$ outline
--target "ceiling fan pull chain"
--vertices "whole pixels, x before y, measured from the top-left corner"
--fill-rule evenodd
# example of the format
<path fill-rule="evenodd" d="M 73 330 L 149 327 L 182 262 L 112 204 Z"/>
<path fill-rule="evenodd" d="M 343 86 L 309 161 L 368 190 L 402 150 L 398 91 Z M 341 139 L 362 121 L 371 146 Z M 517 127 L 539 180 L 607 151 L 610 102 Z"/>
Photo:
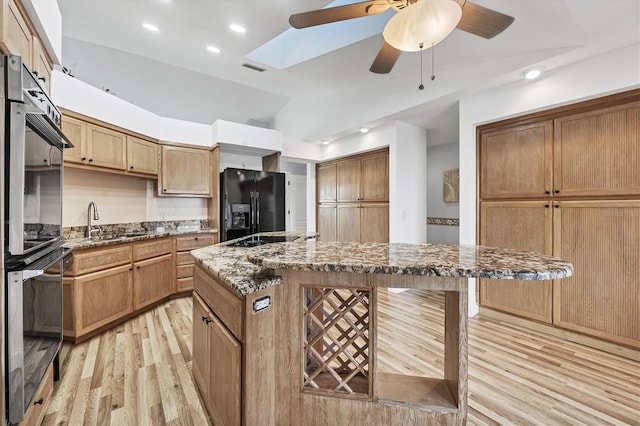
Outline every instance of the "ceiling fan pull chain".
<path fill-rule="evenodd" d="M 432 72 L 431 79 L 432 81 L 436 79 L 435 74 L 434 68 L 435 70 L 434 59 L 434 45 L 433 43 L 431 47 L 432 63 Z"/>
<path fill-rule="evenodd" d="M 419 90 L 423 90 L 424 89 L 423 80 L 423 50 L 424 44 L 422 43 L 421 42 L 419 46 L 420 48 L 420 85 L 418 86 Z"/>

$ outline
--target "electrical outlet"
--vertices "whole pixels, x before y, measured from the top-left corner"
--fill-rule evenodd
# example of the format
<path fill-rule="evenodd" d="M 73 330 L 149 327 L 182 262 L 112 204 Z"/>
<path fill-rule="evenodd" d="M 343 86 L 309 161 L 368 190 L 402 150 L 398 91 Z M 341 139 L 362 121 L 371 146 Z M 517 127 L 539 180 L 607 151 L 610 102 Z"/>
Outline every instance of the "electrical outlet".
<path fill-rule="evenodd" d="M 253 301 L 253 312 L 256 313 L 268 308 L 271 304 L 271 300 L 270 296 L 264 296 Z"/>

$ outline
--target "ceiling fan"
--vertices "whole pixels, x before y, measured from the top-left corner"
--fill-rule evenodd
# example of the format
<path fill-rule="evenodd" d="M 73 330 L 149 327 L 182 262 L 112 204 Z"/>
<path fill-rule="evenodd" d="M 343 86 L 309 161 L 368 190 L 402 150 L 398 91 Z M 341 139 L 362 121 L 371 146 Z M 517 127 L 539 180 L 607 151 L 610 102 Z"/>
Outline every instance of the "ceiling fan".
<path fill-rule="evenodd" d="M 509 27 L 514 20 L 512 17 L 465 0 L 372 0 L 342 6 L 299 13 L 290 16 L 289 22 L 292 27 L 299 29 L 383 13 L 391 7 L 397 12 L 387 23 L 383 32 L 384 42 L 370 68 L 371 73 L 387 73 L 391 71 L 402 51 L 415 51 L 431 47 L 442 40 L 456 28 L 487 39 L 493 38 Z"/>

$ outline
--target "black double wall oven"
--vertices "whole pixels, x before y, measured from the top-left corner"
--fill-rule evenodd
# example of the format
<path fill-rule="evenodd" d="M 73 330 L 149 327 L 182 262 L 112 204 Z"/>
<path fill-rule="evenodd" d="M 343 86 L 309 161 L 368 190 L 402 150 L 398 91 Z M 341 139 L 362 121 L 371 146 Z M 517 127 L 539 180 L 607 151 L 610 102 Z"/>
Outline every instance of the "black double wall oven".
<path fill-rule="evenodd" d="M 2 172 L 3 255 L 4 329 L 3 335 L 5 375 L 4 379 L 6 416 L 10 425 L 21 421 L 30 405 L 39 403 L 33 397 L 46 371 L 56 358 L 62 341 L 62 276 L 69 250 L 62 247 L 62 217 L 63 149 L 71 145 L 60 129 L 61 115 L 33 75 L 18 56 L 1 56 L 1 98 Z"/>

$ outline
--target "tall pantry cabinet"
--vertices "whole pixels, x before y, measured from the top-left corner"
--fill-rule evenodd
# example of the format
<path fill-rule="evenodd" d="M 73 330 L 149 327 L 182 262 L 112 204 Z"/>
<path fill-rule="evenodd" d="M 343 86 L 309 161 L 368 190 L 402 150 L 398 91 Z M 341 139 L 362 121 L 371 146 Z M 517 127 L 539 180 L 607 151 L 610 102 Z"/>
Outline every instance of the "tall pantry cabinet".
<path fill-rule="evenodd" d="M 539 282 L 524 281 L 480 280 L 479 295 L 482 306 L 631 347 L 640 348 L 640 90 L 624 93 L 488 125 L 478 127 L 479 179 L 479 244 L 508 247 L 555 255 L 574 264 L 574 276 L 563 280 Z"/>
<path fill-rule="evenodd" d="M 389 193 L 388 149 L 376 151 L 319 164 L 316 169 L 317 195 L 317 229 L 320 241 L 389 242 Z"/>

